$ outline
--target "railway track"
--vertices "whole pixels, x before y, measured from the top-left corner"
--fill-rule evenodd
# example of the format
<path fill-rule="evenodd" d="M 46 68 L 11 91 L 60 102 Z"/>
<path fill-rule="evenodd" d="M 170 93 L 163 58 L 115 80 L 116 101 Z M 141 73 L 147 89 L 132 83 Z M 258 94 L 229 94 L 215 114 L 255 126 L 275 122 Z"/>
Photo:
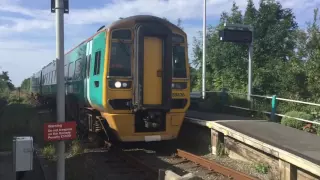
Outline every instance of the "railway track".
<path fill-rule="evenodd" d="M 193 164 L 201 167 L 207 170 L 208 178 L 209 179 L 213 177 L 208 174 L 214 172 L 215 174 L 219 174 L 225 177 L 220 179 L 229 179 L 252 180 L 257 178 L 249 176 L 245 174 L 224 166 L 213 161 L 210 161 L 201 157 L 186 151 L 172 147 L 155 145 L 155 146 L 148 144 L 140 143 L 138 146 L 134 145 L 133 146 L 129 145 L 124 148 L 120 144 L 116 143 L 112 143 L 104 141 L 110 148 L 107 154 L 111 154 L 115 156 L 125 164 L 126 164 L 132 168 L 123 168 L 128 170 L 124 173 L 130 174 L 130 173 L 134 174 L 138 172 L 140 179 L 159 179 L 160 174 L 163 174 L 163 170 L 171 170 L 175 173 L 173 176 L 180 177 L 188 173 L 188 171 L 192 173 L 192 170 L 182 171 L 181 170 L 177 172 L 178 168 L 174 168 L 174 164 L 185 163 L 188 161 L 189 165 Z M 172 159 L 174 159 L 171 163 L 165 162 L 159 162 L 162 161 L 159 157 L 163 153 L 168 157 L 170 153 L 176 155 L 175 157 L 171 156 Z M 139 149 L 140 145 L 140 151 L 137 153 L 135 153 L 134 149 Z M 153 154 L 147 151 L 153 151 Z M 119 166 L 120 169 L 124 167 Z M 145 151 L 141 150 L 142 149 L 147 150 Z M 98 139 L 102 140 L 101 138 Z"/>
<path fill-rule="evenodd" d="M 201 157 L 188 152 L 184 151 L 180 149 L 177 149 L 177 155 L 182 158 L 186 159 L 200 165 L 201 166 L 207 168 L 212 171 L 219 173 L 231 179 L 248 180 L 255 180 L 256 178 L 249 176 L 245 174 L 229 168 L 219 164 L 213 161 L 210 161 Z"/>

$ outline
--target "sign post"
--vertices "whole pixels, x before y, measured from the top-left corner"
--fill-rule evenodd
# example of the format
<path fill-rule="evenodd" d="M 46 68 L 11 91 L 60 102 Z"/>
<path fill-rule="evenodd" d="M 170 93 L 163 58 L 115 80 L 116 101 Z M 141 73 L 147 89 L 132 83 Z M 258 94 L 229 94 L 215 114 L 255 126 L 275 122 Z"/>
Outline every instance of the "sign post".
<path fill-rule="evenodd" d="M 205 75 L 206 69 L 205 70 L 206 66 L 206 0 L 204 0 L 203 5 L 203 45 L 202 62 L 202 98 L 205 99 L 206 93 L 206 88 L 205 90 L 206 84 L 205 80 L 206 76 L 206 73 Z"/>
<path fill-rule="evenodd" d="M 57 103 L 57 115 L 58 119 L 57 120 L 59 124 L 65 122 L 65 95 L 64 72 L 64 13 L 69 13 L 69 0 L 51 0 L 51 12 L 56 14 L 56 60 L 57 64 L 56 68 L 57 82 L 57 97 L 56 95 Z M 58 156 L 57 169 L 57 180 L 65 180 L 65 159 L 64 155 L 65 151 L 65 145 L 64 141 L 58 141 L 57 152 Z"/>
<path fill-rule="evenodd" d="M 248 45 L 249 52 L 248 59 L 249 57 L 248 66 L 248 89 L 247 100 L 251 102 L 252 86 L 252 65 L 253 45 L 253 27 L 249 25 L 237 24 L 229 24 L 225 23 L 224 26 L 225 27 L 223 30 L 219 31 L 219 36 L 221 41 L 228 42 L 239 43 Z"/>

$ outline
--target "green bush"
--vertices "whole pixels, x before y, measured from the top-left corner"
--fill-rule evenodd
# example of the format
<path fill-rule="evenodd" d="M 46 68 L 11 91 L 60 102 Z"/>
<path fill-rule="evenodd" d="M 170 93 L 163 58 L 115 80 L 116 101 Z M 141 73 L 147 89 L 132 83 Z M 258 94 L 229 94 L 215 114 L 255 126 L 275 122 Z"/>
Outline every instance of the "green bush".
<path fill-rule="evenodd" d="M 84 152 L 84 150 L 81 145 L 79 140 L 73 140 L 71 145 L 70 154 L 73 156 L 80 154 Z"/>
<path fill-rule="evenodd" d="M 55 157 L 56 150 L 54 146 L 51 144 L 50 144 L 46 146 L 42 149 L 42 155 L 49 160 L 53 160 Z"/>
<path fill-rule="evenodd" d="M 281 123 L 282 124 L 286 126 L 292 127 L 297 129 L 302 130 L 303 128 L 306 124 L 306 122 L 302 121 L 287 117 L 283 117 Z M 312 120 L 313 118 L 313 116 L 304 112 L 295 111 L 291 111 L 284 114 L 287 116 L 298 118 L 304 119 L 307 120 Z"/>
<path fill-rule="evenodd" d="M 320 125 L 316 124 L 313 124 L 313 128 L 315 128 L 317 135 L 319 135 L 320 137 Z M 320 123 L 320 120 L 316 120 L 314 121 Z"/>

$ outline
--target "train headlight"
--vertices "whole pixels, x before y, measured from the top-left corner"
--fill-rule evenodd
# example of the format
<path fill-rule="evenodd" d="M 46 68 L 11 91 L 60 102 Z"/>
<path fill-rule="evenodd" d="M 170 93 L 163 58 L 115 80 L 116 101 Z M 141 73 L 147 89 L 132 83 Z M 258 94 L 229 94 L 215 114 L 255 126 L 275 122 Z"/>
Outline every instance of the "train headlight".
<path fill-rule="evenodd" d="M 116 88 L 120 88 L 121 86 L 121 82 L 117 81 L 116 83 L 115 81 L 115 86 Z"/>
<path fill-rule="evenodd" d="M 130 81 L 114 80 L 109 80 L 109 88 L 124 89 L 130 89 L 132 85 L 132 82 Z"/>
<path fill-rule="evenodd" d="M 187 83 L 185 82 L 173 82 L 172 85 L 172 89 L 186 89 L 187 87 Z"/>

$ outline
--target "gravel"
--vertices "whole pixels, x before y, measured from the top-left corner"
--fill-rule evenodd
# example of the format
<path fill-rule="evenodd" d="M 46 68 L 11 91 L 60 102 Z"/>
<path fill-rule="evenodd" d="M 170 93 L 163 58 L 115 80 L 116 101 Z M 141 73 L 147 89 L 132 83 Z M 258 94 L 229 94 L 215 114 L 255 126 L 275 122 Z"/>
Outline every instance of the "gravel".
<path fill-rule="evenodd" d="M 263 180 L 269 180 L 271 179 L 276 180 L 280 178 L 273 174 L 277 174 L 276 170 L 272 169 L 265 174 L 258 172 L 256 168 L 257 164 L 256 163 L 248 162 L 232 159 L 226 156 L 218 157 L 212 154 L 211 153 L 211 133 L 209 128 L 197 126 L 187 123 L 185 123 L 182 127 L 179 138 L 179 146 L 185 150 L 189 152 L 193 153 L 202 157 L 216 162 L 222 165 L 257 178 Z"/>

